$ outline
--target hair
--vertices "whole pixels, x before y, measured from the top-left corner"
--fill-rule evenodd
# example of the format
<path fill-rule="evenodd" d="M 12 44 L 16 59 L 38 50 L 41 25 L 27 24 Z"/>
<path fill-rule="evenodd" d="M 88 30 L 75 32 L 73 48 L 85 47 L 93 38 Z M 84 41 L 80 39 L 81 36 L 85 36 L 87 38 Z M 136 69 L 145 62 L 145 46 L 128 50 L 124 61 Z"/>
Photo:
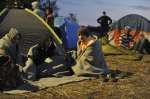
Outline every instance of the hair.
<path fill-rule="evenodd" d="M 102 12 L 105 16 L 106 12 L 105 11 Z"/>
<path fill-rule="evenodd" d="M 47 11 L 47 10 L 51 13 L 53 13 L 53 8 L 48 7 L 44 10 Z"/>
<path fill-rule="evenodd" d="M 78 31 L 78 36 L 83 35 L 87 37 L 91 36 L 92 35 L 89 30 L 86 26 L 81 26 Z"/>

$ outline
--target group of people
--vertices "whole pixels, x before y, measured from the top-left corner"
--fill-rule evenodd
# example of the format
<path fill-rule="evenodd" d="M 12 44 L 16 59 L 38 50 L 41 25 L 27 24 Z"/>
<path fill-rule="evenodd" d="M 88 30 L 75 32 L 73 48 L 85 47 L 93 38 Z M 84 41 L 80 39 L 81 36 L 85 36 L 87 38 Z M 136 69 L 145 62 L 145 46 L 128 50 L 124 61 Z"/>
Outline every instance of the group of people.
<path fill-rule="evenodd" d="M 70 66 L 65 65 L 67 64 L 65 58 L 57 53 L 57 47 L 53 40 L 52 40 L 50 36 L 43 41 L 38 44 L 35 45 L 30 48 L 27 55 L 25 55 L 26 61 L 22 61 L 24 60 L 21 53 L 19 45 L 20 41 L 22 38 L 22 36 L 17 29 L 13 28 L 10 29 L 9 33 L 5 34 L 5 36 L 0 39 L 0 58 L 1 68 L 5 68 L 5 64 L 7 64 L 7 66 L 11 66 L 10 64 L 12 64 L 15 69 L 17 67 L 16 71 L 10 71 L 8 70 L 10 75 L 8 76 L 11 78 L 11 73 L 17 72 L 23 79 L 33 80 L 37 80 L 39 77 L 44 76 L 54 76 L 61 71 L 60 75 L 64 75 L 61 73 L 67 71 L 69 75 L 73 74 L 79 76 L 85 76 L 89 75 L 92 76 L 107 75 L 109 72 L 109 70 L 106 63 L 104 59 L 104 56 L 101 47 L 101 45 L 96 36 L 93 36 L 89 31 L 87 27 L 81 27 L 78 32 L 78 39 L 77 58 L 73 60 L 75 60 L 75 64 L 70 64 Z M 63 64 L 59 72 L 58 66 L 56 69 L 52 69 L 52 64 L 50 63 L 57 63 L 57 65 L 61 64 Z M 11 60 L 11 63 L 7 60 L 7 61 L 3 62 L 3 57 L 10 57 L 7 59 Z M 3 76 L 2 80 L 6 78 L 7 74 L 8 73 L 3 72 L 5 76 Z M 12 80 L 15 82 L 14 80 L 16 80 L 16 82 L 18 78 L 16 79 L 6 79 L 9 81 Z M 49 58 L 52 62 L 49 62 L 45 61 Z M 61 60 L 63 61 L 59 61 L 59 64 L 58 64 L 58 60 Z M 9 85 L 10 83 L 9 82 L 8 87 L 13 85 Z"/>
<path fill-rule="evenodd" d="M 0 87 L 3 86 L 12 86 L 12 82 L 16 82 L 15 84 L 16 86 L 18 82 L 18 79 L 22 79 L 35 80 L 42 76 L 56 76 L 55 74 L 59 75 L 59 71 L 61 76 L 62 75 L 64 74 L 61 72 L 65 72 L 64 76 L 66 72 L 71 75 L 84 76 L 97 76 L 95 77 L 102 75 L 107 76 L 108 73 L 109 75 L 109 70 L 105 60 L 103 52 L 101 46 L 102 46 L 100 41 L 98 40 L 97 36 L 93 35 L 89 30 L 88 27 L 83 26 L 82 25 L 78 31 L 78 38 L 76 54 L 77 58 L 74 58 L 74 64 L 68 64 L 71 66 L 66 66 L 65 53 L 61 57 L 57 51 L 58 51 L 57 46 L 50 36 L 45 39 L 38 44 L 32 46 L 29 50 L 27 55 L 25 55 L 26 61 L 22 61 L 24 60 L 22 56 L 19 44 L 22 37 L 21 33 L 15 28 L 11 28 L 9 32 L 10 33 L 5 34 L 5 36 L 0 39 L 0 68 L 6 68 L 6 65 L 11 68 L 7 68 L 8 73 L 3 70 L 5 69 L 1 69 L 1 71 L 3 75 L 0 75 Z M 46 13 L 43 12 L 39 7 L 39 3 L 36 1 L 32 3 L 33 12 L 42 17 L 51 27 L 55 27 L 53 25 L 53 10 L 49 8 L 50 9 L 46 9 Z M 132 37 L 129 33 L 130 31 L 129 26 L 125 28 L 128 29 L 126 33 L 122 33 L 120 37 L 120 46 L 127 48 L 129 48 L 130 44 L 132 41 Z M 108 32 L 109 28 L 109 26 L 112 22 L 111 18 L 107 16 L 106 17 L 106 12 L 103 12 L 104 16 L 100 18 L 97 19 L 97 22 L 100 23 L 104 34 Z M 148 40 L 144 39 L 144 35 L 141 35 L 141 39 L 139 43 L 136 43 L 136 44 L 135 48 L 141 52 L 143 52 L 143 47 L 146 48 L 147 41 Z M 54 70 L 53 67 L 55 65 L 50 63 L 57 63 L 57 65 L 62 65 L 61 67 L 61 71 L 58 70 L 59 66 L 57 66 Z M 8 79 L 12 77 L 18 77 L 15 79 Z M 17 68 L 19 69 L 10 69 L 12 68 Z M 9 78 L 7 78 L 7 77 L 9 73 Z M 60 61 L 58 63 L 58 60 L 62 60 Z M 17 73 L 13 75 L 12 76 L 13 73 Z"/>

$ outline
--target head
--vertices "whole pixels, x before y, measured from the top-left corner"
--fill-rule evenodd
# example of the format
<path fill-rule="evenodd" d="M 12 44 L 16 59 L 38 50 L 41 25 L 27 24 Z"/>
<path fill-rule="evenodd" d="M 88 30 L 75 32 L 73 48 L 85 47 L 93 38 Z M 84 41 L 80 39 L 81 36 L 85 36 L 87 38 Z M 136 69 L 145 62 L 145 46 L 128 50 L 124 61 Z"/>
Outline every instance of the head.
<path fill-rule="evenodd" d="M 78 37 L 79 41 L 83 42 L 87 42 L 88 38 L 92 36 L 88 28 L 84 26 L 80 27 L 80 28 L 78 32 Z"/>
<path fill-rule="evenodd" d="M 6 66 L 10 65 L 11 61 L 11 57 L 7 55 L 2 55 L 4 56 L 0 56 L 0 66 Z"/>
<path fill-rule="evenodd" d="M 141 40 L 145 38 L 145 36 L 142 32 L 141 34 L 139 34 Z"/>
<path fill-rule="evenodd" d="M 21 39 L 22 38 L 20 33 L 19 33 L 17 29 L 13 28 L 12 27 L 7 35 L 8 37 L 11 41 L 12 42 L 18 44 L 19 44 L 19 43 Z"/>
<path fill-rule="evenodd" d="M 47 14 L 45 15 L 52 14 L 53 14 L 53 9 L 51 8 L 46 8 L 45 13 Z"/>
<path fill-rule="evenodd" d="M 50 43 L 51 39 L 52 38 L 48 37 L 46 38 L 39 43 L 40 47 L 43 48 L 48 47 L 49 43 Z"/>
<path fill-rule="evenodd" d="M 129 26 L 125 26 L 124 31 L 125 29 L 125 33 L 129 34 L 131 30 L 131 27 Z"/>
<path fill-rule="evenodd" d="M 34 1 L 33 3 L 32 1 L 32 9 L 38 9 L 39 7 L 39 2 L 38 1 Z"/>
<path fill-rule="evenodd" d="M 104 10 L 103 13 L 102 11 L 103 15 L 106 15 L 106 12 Z"/>

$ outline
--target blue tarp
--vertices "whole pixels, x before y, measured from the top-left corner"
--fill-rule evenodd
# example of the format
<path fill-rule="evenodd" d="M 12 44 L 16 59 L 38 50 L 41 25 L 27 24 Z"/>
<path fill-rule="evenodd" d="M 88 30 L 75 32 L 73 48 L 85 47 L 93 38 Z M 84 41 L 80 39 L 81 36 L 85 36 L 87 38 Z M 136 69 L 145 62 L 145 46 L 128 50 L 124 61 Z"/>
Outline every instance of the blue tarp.
<path fill-rule="evenodd" d="M 66 49 L 72 49 L 77 48 L 77 41 L 78 37 L 77 36 L 77 32 L 80 26 L 75 22 L 67 18 L 61 17 L 57 17 L 56 19 L 55 17 L 54 25 L 59 28 L 61 29 L 62 35 L 62 40 L 64 45 Z"/>

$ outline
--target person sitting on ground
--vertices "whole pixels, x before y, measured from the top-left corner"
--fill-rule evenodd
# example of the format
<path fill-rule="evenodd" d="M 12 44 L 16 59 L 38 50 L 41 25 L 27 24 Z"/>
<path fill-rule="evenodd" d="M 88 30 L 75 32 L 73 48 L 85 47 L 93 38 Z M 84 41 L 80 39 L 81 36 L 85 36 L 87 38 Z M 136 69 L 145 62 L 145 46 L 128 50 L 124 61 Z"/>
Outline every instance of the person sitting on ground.
<path fill-rule="evenodd" d="M 104 57 L 102 50 L 101 45 L 96 36 L 92 35 L 89 31 L 87 27 L 81 27 L 78 32 L 78 41 L 77 56 L 76 63 L 73 67 L 72 65 L 72 69 L 75 75 L 82 76 L 98 76 L 102 74 L 107 74 L 109 71 L 106 63 Z"/>
<path fill-rule="evenodd" d="M 20 84 L 24 81 L 23 80 L 21 76 L 22 69 L 21 69 L 22 67 L 21 66 L 23 65 L 21 53 L 19 44 L 21 39 L 21 34 L 19 33 L 18 32 L 15 28 L 11 28 L 9 32 L 10 33 L 5 34 L 5 36 L 0 39 L 0 85 L 1 89 L 10 88 L 15 88 Z"/>
<path fill-rule="evenodd" d="M 33 12 L 38 15 L 45 20 L 45 15 L 44 11 L 40 9 L 40 5 L 38 1 L 36 1 L 32 2 L 32 4 Z"/>
<path fill-rule="evenodd" d="M 133 37 L 130 33 L 131 32 L 131 28 L 129 26 L 125 26 L 125 28 L 123 32 L 121 33 L 120 38 L 120 45 L 118 46 L 128 49 L 132 48 L 134 44 Z"/>
<path fill-rule="evenodd" d="M 17 29 L 13 28 L 11 28 L 9 32 L 10 33 L 5 34 L 5 36 L 0 39 L 0 55 L 3 56 L 1 55 L 6 55 L 10 56 L 14 64 L 18 64 L 19 65 L 23 64 L 21 53 L 20 46 L 19 44 L 21 39 L 21 35 L 18 31 Z"/>
<path fill-rule="evenodd" d="M 25 75 L 25 79 L 26 78 L 30 80 L 36 80 L 38 75 L 39 74 L 40 74 L 38 69 L 37 68 L 41 69 L 39 68 L 43 66 L 41 65 L 45 65 L 45 59 L 54 55 L 54 52 L 56 48 L 53 41 L 51 40 L 49 39 L 51 38 L 48 38 L 38 44 L 35 45 L 30 48 L 27 55 L 28 58 L 25 64 L 25 67 L 23 69 Z"/>
<path fill-rule="evenodd" d="M 150 44 L 149 40 L 145 38 L 144 34 L 140 34 L 140 38 L 138 42 L 136 43 L 135 44 L 133 48 L 133 50 L 137 51 L 142 54 L 150 54 L 150 50 L 149 47 L 150 49 Z"/>

